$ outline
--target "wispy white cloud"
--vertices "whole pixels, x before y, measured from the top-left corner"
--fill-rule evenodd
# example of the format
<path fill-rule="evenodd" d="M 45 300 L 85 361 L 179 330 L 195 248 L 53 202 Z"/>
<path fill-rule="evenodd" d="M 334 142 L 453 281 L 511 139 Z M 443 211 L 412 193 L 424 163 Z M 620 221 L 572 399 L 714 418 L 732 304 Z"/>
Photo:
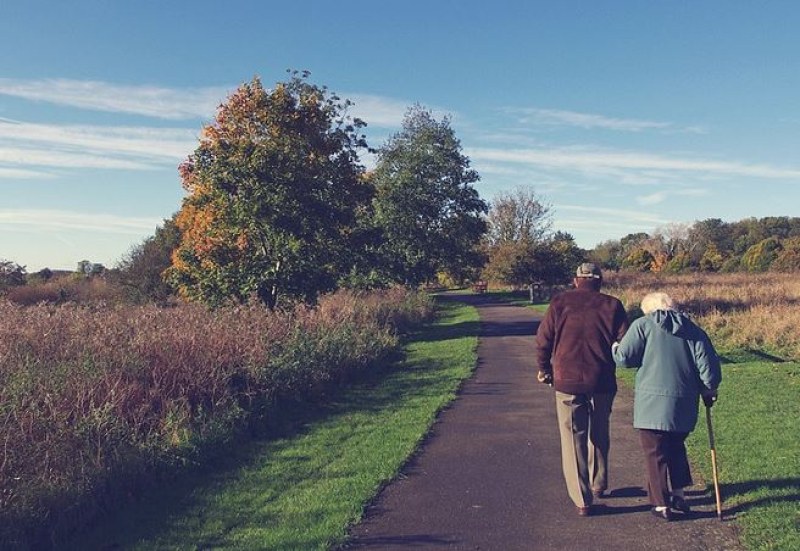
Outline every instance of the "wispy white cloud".
<path fill-rule="evenodd" d="M 40 171 L 20 167 L 100 168 L 137 170 L 150 169 L 160 165 L 174 165 L 189 154 L 197 145 L 196 130 L 175 128 L 123 127 L 111 127 L 80 125 L 54 125 L 26 123 L 6 120 L 0 121 L 0 163 L 16 167 L 0 167 L 0 178 L 39 177 L 47 175 Z"/>
<path fill-rule="evenodd" d="M 660 216 L 653 212 L 641 209 L 635 210 L 586 206 L 570 204 L 560 204 L 556 206 L 554 218 L 557 227 L 573 234 L 583 247 L 592 247 L 602 240 L 611 239 L 617 239 L 621 236 L 637 232 L 650 232 L 653 228 L 663 226 L 671 221 Z"/>
<path fill-rule="evenodd" d="M 141 85 L 121 85 L 98 81 L 86 81 L 66 79 L 45 79 L 31 80 L 0 78 L 0 94 L 22 98 L 27 100 L 44 102 L 96 111 L 133 114 L 165 119 L 210 119 L 214 114 L 217 106 L 224 101 L 233 88 L 225 87 L 179 88 L 169 88 Z"/>
<path fill-rule="evenodd" d="M 0 94 L 32 101 L 38 101 L 96 111 L 133 114 L 171 120 L 190 119 L 210 120 L 214 115 L 217 107 L 235 90 L 236 86 L 224 87 L 173 88 L 141 85 L 123 85 L 99 81 L 87 81 L 67 79 L 45 79 L 31 80 L 0 78 Z M 370 94 L 354 93 L 341 95 L 353 102 L 352 113 L 372 126 L 386 128 L 399 128 L 405 114 L 413 102 Z M 447 114 L 446 110 L 433 107 L 432 111 L 438 119 Z"/>
<path fill-rule="evenodd" d="M 96 154 L 73 152 L 62 152 L 45 149 L 14 148 L 0 147 L 0 164 L 12 164 L 42 167 L 55 167 L 75 169 L 86 168 L 97 169 L 147 170 L 156 168 L 156 166 L 145 161 L 120 158 L 113 158 L 108 156 Z"/>
<path fill-rule="evenodd" d="M 65 125 L 49 125 L 17 122 L 19 123 L 0 123 L 0 139 L 15 143 L 22 141 L 46 143 L 52 145 L 61 145 L 84 150 L 103 151 L 149 156 L 172 158 L 182 158 L 197 145 L 198 129 L 115 126 Z"/>
<path fill-rule="evenodd" d="M 74 240 L 66 238 L 63 231 L 53 232 L 53 237 L 58 241 L 65 246 L 70 249 L 74 249 L 78 248 L 78 244 Z"/>
<path fill-rule="evenodd" d="M 682 189 L 674 190 L 675 195 L 688 196 L 692 197 L 709 196 L 711 193 L 709 189 L 705 188 L 690 188 L 686 189 Z"/>
<path fill-rule="evenodd" d="M 121 234 L 138 236 L 152 231 L 163 221 L 157 218 L 141 217 L 128 217 L 103 214 L 44 209 L 20 209 L 18 210 L 0 210 L 0 228 L 13 229 L 31 228 L 38 231 L 57 230 L 77 230 Z"/>
<path fill-rule="evenodd" d="M 487 144 L 510 145 L 516 148 L 532 148 L 543 147 L 548 145 L 538 138 L 529 135 L 526 131 L 522 131 L 517 128 L 511 128 L 493 129 L 489 132 L 485 127 L 476 133 L 477 136 L 481 142 Z"/>
<path fill-rule="evenodd" d="M 479 172 L 482 177 L 487 175 L 494 176 L 503 176 L 522 177 L 525 175 L 525 171 L 513 165 L 490 162 L 480 163 Z"/>
<path fill-rule="evenodd" d="M 572 216 L 579 215 L 582 217 L 585 215 L 597 215 L 608 220 L 615 220 L 622 224 L 638 223 L 645 224 L 659 225 L 668 223 L 669 221 L 654 213 L 639 210 L 635 210 L 568 204 L 562 204 L 557 207 L 559 212 L 568 211 Z M 586 218 L 588 224 L 596 222 L 598 218 Z"/>
<path fill-rule="evenodd" d="M 697 133 L 704 133 L 703 129 L 698 126 L 681 127 L 669 122 L 665 122 L 636 119 L 615 118 L 602 115 L 563 110 L 535 108 L 509 109 L 509 111 L 520 116 L 519 122 L 523 124 L 530 124 L 554 126 L 568 126 L 589 129 L 604 129 L 629 132 L 639 132 L 649 130 L 655 130 Z"/>
<path fill-rule="evenodd" d="M 354 104 L 351 108 L 351 114 L 365 121 L 369 127 L 374 127 L 386 129 L 399 129 L 402 125 L 403 120 L 408 111 L 416 102 L 383 96 L 357 93 L 342 94 L 342 96 L 351 100 Z M 445 117 L 455 120 L 459 114 L 441 107 L 422 104 L 423 108 L 428 109 L 436 120 L 442 121 Z"/>
<path fill-rule="evenodd" d="M 0 179 L 13 179 L 20 180 L 53 178 L 52 174 L 45 171 L 4 167 L 0 166 Z"/>
<path fill-rule="evenodd" d="M 407 111 L 410 107 L 411 103 L 396 99 L 366 94 L 351 94 L 344 96 L 351 100 L 354 104 L 351 109 L 354 115 L 368 123 L 369 126 L 373 126 L 385 128 L 399 128 Z"/>
<path fill-rule="evenodd" d="M 658 204 L 663 202 L 667 197 L 667 193 L 661 191 L 646 195 L 637 197 L 636 200 L 640 205 L 646 206 Z"/>
<path fill-rule="evenodd" d="M 655 154 L 592 148 L 571 148 L 508 149 L 474 148 L 465 151 L 474 160 L 513 163 L 534 166 L 546 169 L 566 171 L 578 171 L 589 174 L 605 175 L 612 171 L 622 171 L 646 176 L 649 171 L 657 171 L 664 175 L 672 175 L 692 173 L 697 175 L 742 176 L 776 179 L 800 179 L 800 169 L 776 167 L 770 165 L 675 157 Z"/>
<path fill-rule="evenodd" d="M 700 197 L 710 195 L 710 190 L 703 188 L 671 188 L 667 190 L 662 190 L 649 194 L 636 197 L 636 200 L 640 205 L 647 206 L 663 203 L 671 197 Z"/>
<path fill-rule="evenodd" d="M 177 164 L 197 147 L 199 128 L 179 128 L 114 126 L 37 124 L 0 117 L 0 166 L 0 179 L 46 177 L 48 173 L 35 170 L 29 167 L 95 168 L 140 170 Z M 396 100 L 384 100 L 370 95 L 371 101 L 357 116 L 372 120 L 378 120 L 380 125 L 400 127 L 405 110 Z M 373 156 L 365 154 L 362 161 L 373 167 L 375 162 Z"/>
<path fill-rule="evenodd" d="M 164 119 L 210 119 L 220 103 L 224 102 L 234 87 L 175 88 L 135 85 L 127 86 L 98 81 L 85 81 L 65 79 L 49 79 L 27 80 L 0 78 L 0 95 L 4 95 L 98 111 L 149 116 Z M 62 151 L 58 159 L 68 167 L 98 167 L 97 161 L 86 162 L 86 153 L 99 152 L 116 155 L 133 155 L 149 161 L 182 159 L 196 147 L 196 130 L 132 127 L 103 127 L 83 125 L 66 126 L 25 123 L 0 117 L 0 149 L 4 139 L 16 148 L 22 141 L 43 143 L 73 152 Z M 413 102 L 376 95 L 355 93 L 341 95 L 352 101 L 351 114 L 367 122 L 370 136 L 374 146 L 388 138 L 389 132 L 400 128 L 404 117 Z M 15 151 L 16 164 L 38 164 L 44 155 L 35 153 L 35 147 L 29 145 L 27 154 Z M 448 113 L 438 108 L 430 108 L 436 118 L 443 118 Z M 107 168 L 120 168 L 119 160 L 110 160 Z M 81 155 L 75 159 L 67 159 L 79 151 Z M 54 157 L 47 166 L 56 166 Z M 382 133 L 370 129 L 385 129 Z M 128 163 L 127 168 L 136 168 Z"/>

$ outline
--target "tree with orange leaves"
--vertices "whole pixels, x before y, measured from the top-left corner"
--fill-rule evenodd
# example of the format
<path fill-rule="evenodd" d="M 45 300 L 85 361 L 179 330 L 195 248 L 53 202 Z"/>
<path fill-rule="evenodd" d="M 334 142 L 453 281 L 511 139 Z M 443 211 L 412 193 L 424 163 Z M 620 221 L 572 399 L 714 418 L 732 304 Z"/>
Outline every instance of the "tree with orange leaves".
<path fill-rule="evenodd" d="M 359 133 L 366 123 L 346 115 L 350 103 L 307 81 L 308 73 L 294 73 L 289 81 L 278 83 L 273 90 L 265 90 L 258 77 L 241 86 L 219 108 L 214 122 L 203 128 L 199 146 L 178 169 L 187 194 L 175 219 L 182 236 L 167 276 L 185 298 L 215 305 L 232 299 L 243 303 L 254 295 L 273 309 L 281 296 L 313 302 L 319 293 L 333 289 L 339 277 L 350 269 L 347 262 L 358 209 L 370 202 L 372 189 L 365 181 L 357 152 L 366 146 L 364 135 Z"/>

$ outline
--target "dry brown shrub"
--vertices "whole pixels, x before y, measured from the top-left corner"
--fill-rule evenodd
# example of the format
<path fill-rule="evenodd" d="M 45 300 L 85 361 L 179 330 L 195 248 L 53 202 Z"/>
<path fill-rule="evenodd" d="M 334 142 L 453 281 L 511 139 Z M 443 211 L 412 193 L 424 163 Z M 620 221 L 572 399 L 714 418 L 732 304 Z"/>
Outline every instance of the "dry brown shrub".
<path fill-rule="evenodd" d="M 401 289 L 369 294 L 338 293 L 322 298 L 317 308 L 301 306 L 290 312 L 271 312 L 256 304 L 212 310 L 187 304 L 172 308 L 98 303 L 24 306 L 0 300 L 0 489 L 0 542 L 6 530 L 17 531 L 20 518 L 65 522 L 60 514 L 100 488 L 123 484 L 131 472 L 188 459 L 200 448 L 228 438 L 277 397 L 301 398 L 318 389 L 320 384 L 345 379 L 349 373 L 371 365 L 397 343 L 395 328 L 430 314 L 430 302 Z"/>
<path fill-rule="evenodd" d="M 59 304 L 67 302 L 77 302 L 82 303 L 97 302 L 116 303 L 124 300 L 124 290 L 120 287 L 112 284 L 102 277 L 98 276 L 89 278 L 76 274 L 72 274 L 54 278 L 45 282 L 14 287 L 9 289 L 6 298 L 14 303 L 24 305 L 32 305 L 42 303 Z"/>

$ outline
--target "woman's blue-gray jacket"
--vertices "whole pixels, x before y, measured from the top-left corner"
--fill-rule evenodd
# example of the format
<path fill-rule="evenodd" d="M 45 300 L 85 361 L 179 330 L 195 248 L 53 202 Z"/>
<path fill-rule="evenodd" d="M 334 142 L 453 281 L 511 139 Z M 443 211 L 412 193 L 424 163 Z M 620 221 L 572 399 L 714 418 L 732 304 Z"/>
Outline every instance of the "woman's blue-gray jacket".
<path fill-rule="evenodd" d="M 639 367 L 636 374 L 634 408 L 634 428 L 688 433 L 694 429 L 698 416 L 698 402 L 701 391 L 715 391 L 721 380 L 721 370 L 718 356 L 707 334 L 683 314 L 672 310 L 657 310 L 634 321 L 614 352 L 614 358 L 617 363 L 626 367 Z"/>

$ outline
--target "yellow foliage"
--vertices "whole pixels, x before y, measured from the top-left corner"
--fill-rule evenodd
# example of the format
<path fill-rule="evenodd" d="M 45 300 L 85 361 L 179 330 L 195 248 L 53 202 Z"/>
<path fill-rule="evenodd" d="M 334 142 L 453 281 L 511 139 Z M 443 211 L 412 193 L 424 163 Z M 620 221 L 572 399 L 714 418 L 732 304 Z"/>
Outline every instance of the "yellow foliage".
<path fill-rule="evenodd" d="M 659 252 L 654 255 L 649 268 L 651 272 L 657 273 L 662 272 L 668 263 L 671 258 L 664 252 Z"/>

